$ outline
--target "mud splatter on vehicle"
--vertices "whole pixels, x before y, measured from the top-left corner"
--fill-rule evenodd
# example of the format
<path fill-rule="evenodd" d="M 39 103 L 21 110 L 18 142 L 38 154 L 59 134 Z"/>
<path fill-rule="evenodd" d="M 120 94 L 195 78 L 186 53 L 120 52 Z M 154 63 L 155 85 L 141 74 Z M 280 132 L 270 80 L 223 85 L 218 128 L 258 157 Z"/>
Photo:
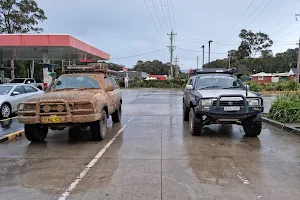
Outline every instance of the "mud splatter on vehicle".
<path fill-rule="evenodd" d="M 72 139 L 75 135 L 75 127 L 90 127 L 93 140 L 103 140 L 106 135 L 107 118 L 111 115 L 114 123 L 120 122 L 121 118 L 122 97 L 120 89 L 113 75 L 116 72 L 109 70 L 101 63 L 95 63 L 90 65 L 66 66 L 65 74 L 61 75 L 49 89 L 46 93 L 30 99 L 23 103 L 19 104 L 18 108 L 19 122 L 24 123 L 25 135 L 29 141 L 42 141 L 46 138 L 49 128 L 53 130 L 62 130 L 69 126 L 69 138 Z"/>

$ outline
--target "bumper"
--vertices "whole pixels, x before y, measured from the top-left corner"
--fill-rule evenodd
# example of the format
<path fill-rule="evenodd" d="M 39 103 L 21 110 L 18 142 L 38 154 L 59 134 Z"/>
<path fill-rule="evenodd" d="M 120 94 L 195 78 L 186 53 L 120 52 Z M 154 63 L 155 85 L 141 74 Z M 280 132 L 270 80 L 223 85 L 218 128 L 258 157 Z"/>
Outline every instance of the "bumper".
<path fill-rule="evenodd" d="M 63 124 L 71 123 L 74 124 L 84 123 L 93 122 L 99 120 L 101 116 L 100 114 L 90 114 L 86 115 L 80 115 L 54 116 L 56 117 L 51 119 L 52 116 L 24 116 L 20 115 L 18 118 L 18 119 L 20 123 L 29 124 L 58 124 L 56 125 Z"/>
<path fill-rule="evenodd" d="M 219 119 L 236 119 L 241 120 L 256 115 L 264 111 L 263 103 L 263 99 L 260 97 L 246 97 L 242 95 L 222 95 L 217 98 L 216 106 L 202 106 L 200 105 L 195 108 L 196 110 L 196 117 L 200 118 L 200 117 L 204 115 L 211 118 L 218 120 Z M 220 103 L 220 99 L 224 97 L 239 97 L 243 99 L 243 105 L 237 106 L 229 106 L 231 105 L 225 106 L 221 106 Z M 253 99 L 260 99 L 261 103 L 260 106 L 249 106 L 247 100 L 252 98 Z M 235 110 L 233 109 L 229 109 L 229 111 L 226 110 L 226 108 L 234 108 L 239 108 Z"/>
<path fill-rule="evenodd" d="M 215 119 L 245 119 L 247 118 L 258 114 L 262 112 L 261 111 L 251 110 L 252 109 L 248 110 L 247 111 L 241 108 L 241 111 L 231 112 L 218 111 L 214 108 L 209 109 L 211 110 L 206 110 L 196 109 L 196 117 L 199 118 L 204 115 Z"/>
<path fill-rule="evenodd" d="M 73 103 L 68 102 L 65 100 L 53 100 L 50 102 L 41 100 L 36 103 L 25 103 L 35 106 L 36 109 L 24 110 L 24 103 L 18 104 L 18 119 L 20 123 L 29 124 L 49 124 L 53 125 L 58 124 L 56 125 L 67 124 L 75 124 L 93 122 L 98 120 L 102 117 L 100 113 L 94 113 L 94 108 L 78 108 L 74 109 L 74 104 L 78 105 L 82 104 L 83 105 L 90 104 L 90 102 L 80 101 Z M 45 106 L 47 108 L 45 111 Z M 43 106 L 43 109 L 40 107 Z"/>

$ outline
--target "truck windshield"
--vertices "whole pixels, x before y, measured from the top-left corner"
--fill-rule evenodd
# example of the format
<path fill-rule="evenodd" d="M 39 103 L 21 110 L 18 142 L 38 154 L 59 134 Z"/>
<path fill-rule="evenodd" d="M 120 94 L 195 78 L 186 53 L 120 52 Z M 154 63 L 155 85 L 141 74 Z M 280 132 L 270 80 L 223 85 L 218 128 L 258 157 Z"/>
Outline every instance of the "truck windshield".
<path fill-rule="evenodd" d="M 99 83 L 94 79 L 90 77 L 86 76 L 79 75 L 77 76 L 66 76 L 62 75 L 64 76 L 59 77 L 55 85 L 53 86 L 54 90 L 71 89 L 92 89 L 92 88 L 96 89 L 98 88 L 99 90 L 100 86 Z"/>
<path fill-rule="evenodd" d="M 26 80 L 24 79 L 14 79 L 9 82 L 11 83 L 22 83 Z"/>
<path fill-rule="evenodd" d="M 242 88 L 242 87 L 235 77 L 231 76 L 221 75 L 201 75 L 196 78 L 196 83 L 195 88 L 199 90 L 204 89 L 225 89 L 238 88 Z"/>

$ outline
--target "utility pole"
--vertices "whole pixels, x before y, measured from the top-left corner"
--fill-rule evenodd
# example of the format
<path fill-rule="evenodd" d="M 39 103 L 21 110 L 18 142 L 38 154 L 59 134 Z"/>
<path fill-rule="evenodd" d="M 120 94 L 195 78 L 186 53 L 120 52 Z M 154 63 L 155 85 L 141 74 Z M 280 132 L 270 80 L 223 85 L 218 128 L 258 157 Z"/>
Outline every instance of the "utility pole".
<path fill-rule="evenodd" d="M 169 35 L 170 35 L 170 41 L 171 45 L 169 46 L 170 50 L 170 68 L 171 66 L 170 70 L 171 74 L 170 73 L 170 78 L 173 78 L 173 63 L 172 65 L 173 57 L 173 53 L 174 49 L 173 42 L 173 36 L 178 34 L 174 34 L 172 29 L 171 34 L 166 34 Z"/>
<path fill-rule="evenodd" d="M 208 59 L 208 63 L 210 63 L 210 46 L 213 41 L 212 40 L 208 41 L 209 43 L 209 50 Z"/>
<path fill-rule="evenodd" d="M 199 57 L 197 55 L 197 70 L 198 68 L 198 59 Z"/>
<path fill-rule="evenodd" d="M 300 36 L 299 38 L 298 49 L 299 47 L 298 53 L 297 68 L 297 77 L 296 78 L 298 84 L 299 82 L 299 74 L 300 68 L 299 70 L 300 66 Z"/>
<path fill-rule="evenodd" d="M 201 48 L 203 49 L 203 62 L 202 69 L 204 66 L 204 48 L 205 48 L 204 44 Z"/>
<path fill-rule="evenodd" d="M 175 62 L 174 75 L 174 77 L 177 77 L 177 71 L 178 63 L 178 59 L 179 59 L 177 55 L 175 59 L 174 58 Z"/>

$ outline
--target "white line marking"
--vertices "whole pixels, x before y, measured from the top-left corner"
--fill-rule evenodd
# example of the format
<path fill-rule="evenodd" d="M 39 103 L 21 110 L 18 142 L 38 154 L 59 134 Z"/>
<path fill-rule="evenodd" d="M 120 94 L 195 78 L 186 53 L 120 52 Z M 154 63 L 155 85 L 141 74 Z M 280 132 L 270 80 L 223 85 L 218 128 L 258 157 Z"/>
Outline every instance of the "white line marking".
<path fill-rule="evenodd" d="M 102 156 L 105 152 L 116 139 L 126 127 L 127 125 L 126 123 L 117 133 L 105 146 L 94 158 L 94 159 L 90 161 L 90 162 L 80 174 L 70 185 L 67 190 L 63 193 L 59 199 L 60 200 L 66 200 L 70 194 L 71 191 L 75 189 L 76 185 L 80 182 L 89 171 L 97 162 Z"/>
<path fill-rule="evenodd" d="M 131 121 L 133 117 L 129 117 L 131 118 L 127 121 L 130 122 Z"/>
<path fill-rule="evenodd" d="M 235 167 L 234 163 L 229 163 L 231 167 L 235 170 L 236 170 L 237 174 L 237 177 L 242 181 L 245 186 L 250 187 L 254 187 L 254 185 L 252 185 L 248 179 L 240 172 L 238 168 Z M 259 199 L 263 198 L 262 197 L 262 195 L 256 194 L 256 198 Z"/>

